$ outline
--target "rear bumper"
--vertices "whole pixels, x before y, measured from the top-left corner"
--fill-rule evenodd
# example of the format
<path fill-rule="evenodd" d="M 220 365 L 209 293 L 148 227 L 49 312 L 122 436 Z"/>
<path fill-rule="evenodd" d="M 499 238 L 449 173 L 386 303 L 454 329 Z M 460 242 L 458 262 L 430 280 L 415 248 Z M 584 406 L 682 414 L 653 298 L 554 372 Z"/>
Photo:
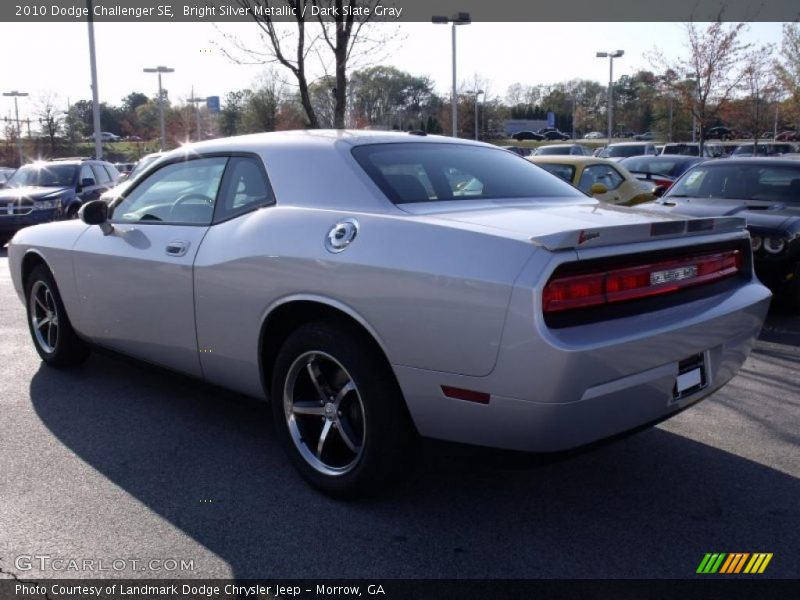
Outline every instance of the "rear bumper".
<path fill-rule="evenodd" d="M 399 366 L 394 367 L 415 424 L 423 436 L 491 447 L 537 452 L 560 451 L 580 446 L 666 418 L 712 393 L 729 381 L 745 361 L 761 328 L 770 300 L 770 291 L 755 281 L 722 297 L 698 301 L 662 311 L 561 332 L 559 338 L 515 332 L 505 337 L 495 371 L 483 378 L 466 377 Z M 703 355 L 707 386 L 678 400 L 672 398 L 680 361 L 696 354 Z M 440 388 L 444 385 L 491 393 L 488 405 L 445 397 Z"/>

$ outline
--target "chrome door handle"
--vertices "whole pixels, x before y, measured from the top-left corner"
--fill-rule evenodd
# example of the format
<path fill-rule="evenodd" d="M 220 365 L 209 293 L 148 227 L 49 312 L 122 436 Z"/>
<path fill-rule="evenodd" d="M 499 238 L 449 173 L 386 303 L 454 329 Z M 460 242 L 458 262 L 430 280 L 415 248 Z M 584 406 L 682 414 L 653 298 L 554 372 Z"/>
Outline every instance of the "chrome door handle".
<path fill-rule="evenodd" d="M 190 243 L 186 241 L 172 241 L 167 244 L 165 250 L 166 254 L 172 256 L 180 257 L 185 255 L 188 250 Z"/>

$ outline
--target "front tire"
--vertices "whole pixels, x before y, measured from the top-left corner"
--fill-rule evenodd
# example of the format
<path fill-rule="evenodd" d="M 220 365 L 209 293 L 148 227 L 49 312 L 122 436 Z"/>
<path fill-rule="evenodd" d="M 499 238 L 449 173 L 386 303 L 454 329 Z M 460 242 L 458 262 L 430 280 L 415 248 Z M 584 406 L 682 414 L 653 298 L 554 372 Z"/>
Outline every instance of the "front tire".
<path fill-rule="evenodd" d="M 71 325 L 52 274 L 44 265 L 37 265 L 26 279 L 25 287 L 28 323 L 34 345 L 42 360 L 47 364 L 54 367 L 65 367 L 78 365 L 86 360 L 90 352 L 89 346 L 77 336 Z"/>
<path fill-rule="evenodd" d="M 349 326 L 332 322 L 317 322 L 301 326 L 287 338 L 276 359 L 272 383 L 272 410 L 277 433 L 294 466 L 311 485 L 330 495 L 351 498 L 375 493 L 398 477 L 409 460 L 413 428 L 400 391 L 389 366 L 376 352 L 371 340 Z"/>

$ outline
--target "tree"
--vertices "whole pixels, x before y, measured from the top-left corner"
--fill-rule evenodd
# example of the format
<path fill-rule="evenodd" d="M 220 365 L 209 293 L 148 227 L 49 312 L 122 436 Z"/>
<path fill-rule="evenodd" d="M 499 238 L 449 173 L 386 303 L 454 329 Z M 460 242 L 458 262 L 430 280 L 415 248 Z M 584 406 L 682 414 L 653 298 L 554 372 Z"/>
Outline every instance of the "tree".
<path fill-rule="evenodd" d="M 680 101 L 696 119 L 702 155 L 706 128 L 733 99 L 745 76 L 744 60 L 752 45 L 741 41 L 741 35 L 747 29 L 744 23 L 724 23 L 718 20 L 705 26 L 694 23 L 685 23 L 687 57 L 669 61 L 660 53 L 651 54 L 651 61 L 665 71 L 672 70 L 679 78 L 671 85 Z"/>
<path fill-rule="evenodd" d="M 49 139 L 51 156 L 56 154 L 56 138 L 61 129 L 64 118 L 63 111 L 55 105 L 56 97 L 48 93 L 39 99 L 36 108 L 36 113 L 42 128 L 42 133 L 46 135 Z"/>
<path fill-rule="evenodd" d="M 786 104 L 790 112 L 789 117 L 796 127 L 800 126 L 800 25 L 796 23 L 785 23 L 783 27 L 783 34 L 779 61 L 776 65 L 777 75 L 784 91 L 788 96 Z"/>
<path fill-rule="evenodd" d="M 776 97 L 777 85 L 773 68 L 772 46 L 768 45 L 757 49 L 748 54 L 745 61 L 742 88 L 747 95 L 744 101 L 744 109 L 738 120 L 743 126 L 752 132 L 754 142 L 757 146 L 760 133 L 769 127 L 769 106 Z"/>
<path fill-rule="evenodd" d="M 344 128 L 347 103 L 347 70 L 353 59 L 355 49 L 360 45 L 365 54 L 378 48 L 380 42 L 365 35 L 365 26 L 371 19 L 380 0 L 235 0 L 239 6 L 246 9 L 260 29 L 262 39 L 267 47 L 267 53 L 252 50 L 233 38 L 228 38 L 240 52 L 259 63 L 276 62 L 289 71 L 297 82 L 300 102 L 303 107 L 310 128 L 319 128 L 320 121 L 312 99 L 312 84 L 316 84 L 314 91 L 319 104 L 321 86 L 325 84 L 329 88 L 333 101 L 333 127 Z M 295 30 L 293 36 L 278 27 L 271 13 L 286 8 L 294 17 Z M 318 57 L 325 76 L 321 79 L 314 80 L 309 74 L 308 56 Z M 231 59 L 238 63 L 245 62 L 223 48 L 223 52 Z M 312 16 L 311 6 L 319 8 L 318 16 Z M 335 16 L 324 17 L 326 12 Z"/>

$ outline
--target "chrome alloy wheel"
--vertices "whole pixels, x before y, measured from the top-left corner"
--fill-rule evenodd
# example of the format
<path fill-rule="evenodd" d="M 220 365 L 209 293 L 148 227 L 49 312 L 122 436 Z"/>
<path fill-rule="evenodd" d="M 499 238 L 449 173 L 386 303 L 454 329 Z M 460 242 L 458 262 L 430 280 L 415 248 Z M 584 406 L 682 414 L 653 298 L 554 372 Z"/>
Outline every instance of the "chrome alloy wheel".
<path fill-rule="evenodd" d="M 366 433 L 365 412 L 360 394 L 349 372 L 332 355 L 319 351 L 310 351 L 301 355 L 292 363 L 286 378 L 283 391 L 284 414 L 292 441 L 306 462 L 319 472 L 331 476 L 343 475 L 351 471 L 357 464 L 363 453 Z"/>
<path fill-rule="evenodd" d="M 49 354 L 54 352 L 58 342 L 59 328 L 58 315 L 54 296 L 47 284 L 43 281 L 39 280 L 33 284 L 30 295 L 29 314 L 35 338 L 37 343 L 43 351 Z"/>

